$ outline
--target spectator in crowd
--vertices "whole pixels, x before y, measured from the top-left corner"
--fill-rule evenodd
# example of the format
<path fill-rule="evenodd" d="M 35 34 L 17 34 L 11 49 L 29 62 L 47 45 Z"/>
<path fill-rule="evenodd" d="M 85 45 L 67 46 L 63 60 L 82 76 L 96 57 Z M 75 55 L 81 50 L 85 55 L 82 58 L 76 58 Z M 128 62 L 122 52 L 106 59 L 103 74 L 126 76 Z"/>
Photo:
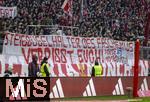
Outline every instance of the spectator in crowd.
<path fill-rule="evenodd" d="M 73 0 L 72 7 L 72 16 L 71 18 L 68 14 L 64 13 L 62 8 L 61 7 L 64 1 L 65 0 L 3 0 L 3 3 L 0 5 L 9 7 L 13 6 L 17 6 L 18 15 L 14 18 L 8 18 L 2 17 L 0 20 L 1 21 L 0 25 L 1 30 L 6 31 L 7 31 L 26 34 L 43 34 L 47 35 L 51 34 L 50 29 L 43 27 L 28 27 L 28 25 L 47 25 L 72 26 L 76 26 L 80 29 L 79 30 L 78 34 L 80 34 L 80 36 L 89 37 L 93 36 L 98 37 L 96 36 L 112 38 L 118 40 L 126 40 L 131 41 L 135 40 L 138 36 L 143 36 L 144 34 L 144 29 L 147 17 L 147 15 L 150 11 L 150 3 L 146 0 Z M 64 32 L 69 33 L 64 35 L 70 35 L 70 30 Z"/>
<path fill-rule="evenodd" d="M 50 68 L 48 64 L 48 58 L 46 57 L 44 57 L 43 61 L 41 63 L 40 73 L 42 74 L 42 77 L 49 77 L 50 75 L 50 71 L 49 73 Z"/>
<path fill-rule="evenodd" d="M 39 66 L 37 62 L 38 61 L 38 57 L 35 55 L 33 55 L 32 58 L 32 62 L 29 63 L 28 68 L 28 76 L 31 77 L 37 77 L 37 73 L 39 72 Z"/>

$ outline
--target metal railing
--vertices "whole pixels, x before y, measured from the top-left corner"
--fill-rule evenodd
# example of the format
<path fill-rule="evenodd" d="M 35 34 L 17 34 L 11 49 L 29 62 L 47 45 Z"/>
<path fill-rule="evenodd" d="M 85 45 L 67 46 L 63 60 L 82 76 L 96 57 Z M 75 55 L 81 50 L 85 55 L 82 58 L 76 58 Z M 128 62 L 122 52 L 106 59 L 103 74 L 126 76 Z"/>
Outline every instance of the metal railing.
<path fill-rule="evenodd" d="M 65 35 L 66 34 L 67 35 L 69 33 L 73 35 L 74 35 L 78 36 L 79 32 L 79 28 L 78 27 L 66 26 L 52 25 L 28 25 L 27 28 L 27 34 L 32 35 L 39 35 L 41 31 L 44 31 L 43 33 L 45 34 L 43 35 Z"/>

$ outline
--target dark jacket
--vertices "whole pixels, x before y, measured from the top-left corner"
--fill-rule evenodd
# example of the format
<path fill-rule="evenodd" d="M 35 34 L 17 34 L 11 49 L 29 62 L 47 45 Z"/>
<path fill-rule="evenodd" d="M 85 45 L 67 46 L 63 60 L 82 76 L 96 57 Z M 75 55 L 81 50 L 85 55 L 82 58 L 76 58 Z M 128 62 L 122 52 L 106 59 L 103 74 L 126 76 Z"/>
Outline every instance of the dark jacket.
<path fill-rule="evenodd" d="M 28 69 L 28 76 L 31 77 L 37 77 L 37 72 L 39 72 L 39 67 L 37 63 L 31 62 L 30 64 L 29 62 Z"/>
<path fill-rule="evenodd" d="M 92 68 L 92 72 L 91 76 L 95 77 L 93 76 L 95 76 L 95 70 L 93 66 Z"/>

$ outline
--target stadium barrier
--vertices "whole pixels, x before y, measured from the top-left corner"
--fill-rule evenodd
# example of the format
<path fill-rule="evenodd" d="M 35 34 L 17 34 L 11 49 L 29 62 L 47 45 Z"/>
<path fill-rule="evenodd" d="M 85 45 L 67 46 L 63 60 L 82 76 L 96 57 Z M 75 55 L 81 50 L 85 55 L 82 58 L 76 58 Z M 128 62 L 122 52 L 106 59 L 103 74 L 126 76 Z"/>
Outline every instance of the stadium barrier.
<path fill-rule="evenodd" d="M 100 96 L 117 95 L 127 95 L 127 91 L 126 88 L 129 87 L 133 87 L 133 77 L 77 77 L 73 78 L 51 78 L 50 81 L 51 82 L 50 89 L 50 98 L 58 98 L 75 97 L 79 97 L 96 96 Z M 148 77 L 139 77 L 138 91 L 138 95 L 141 97 L 143 97 L 150 96 L 150 89 L 149 91 L 150 85 L 150 78 Z"/>
<path fill-rule="evenodd" d="M 68 77 L 42 78 L 16 77 L 12 77 L 14 78 L 0 78 L 0 99 L 7 100 L 7 101 L 14 100 L 48 100 L 60 98 L 66 98 L 81 97 L 100 96 L 104 96 L 123 95 L 128 95 L 128 91 L 127 88 L 131 87 L 132 89 L 133 85 L 133 77 Z M 150 96 L 150 89 L 149 91 L 150 85 L 150 78 L 148 77 L 139 77 L 138 90 L 138 94 L 141 98 L 142 97 Z M 131 94 L 133 94 L 132 91 L 131 89 Z"/>

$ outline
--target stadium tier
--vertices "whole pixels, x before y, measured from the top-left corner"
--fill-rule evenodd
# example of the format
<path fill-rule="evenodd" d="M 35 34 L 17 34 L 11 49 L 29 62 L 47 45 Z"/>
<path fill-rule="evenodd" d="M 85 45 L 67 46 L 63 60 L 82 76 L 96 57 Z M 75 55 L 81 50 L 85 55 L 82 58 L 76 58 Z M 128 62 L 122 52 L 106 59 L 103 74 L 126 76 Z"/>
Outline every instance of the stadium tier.
<path fill-rule="evenodd" d="M 1 31 L 8 31 L 16 33 L 27 34 L 34 34 L 38 35 L 42 34 L 47 35 L 52 34 L 48 28 L 49 27 L 31 27 L 28 29 L 27 25 L 50 25 L 57 26 L 55 25 L 62 26 L 74 26 L 78 27 L 79 31 L 80 32 L 74 31 L 73 35 L 78 35 L 86 37 L 97 36 L 112 38 L 119 40 L 134 40 L 138 37 L 140 36 L 144 36 L 145 32 L 146 26 L 150 25 L 145 23 L 148 21 L 148 17 L 149 9 L 150 6 L 148 1 L 146 0 L 72 0 L 71 6 L 64 8 L 63 7 L 64 0 L 0 0 L 2 1 L 1 5 L 0 20 L 1 24 L 0 22 Z M 69 32 L 67 28 L 65 28 L 65 35 L 70 35 L 70 30 Z M 7 7 L 12 7 L 10 11 Z M 2 8 L 5 7 L 7 8 Z"/>

